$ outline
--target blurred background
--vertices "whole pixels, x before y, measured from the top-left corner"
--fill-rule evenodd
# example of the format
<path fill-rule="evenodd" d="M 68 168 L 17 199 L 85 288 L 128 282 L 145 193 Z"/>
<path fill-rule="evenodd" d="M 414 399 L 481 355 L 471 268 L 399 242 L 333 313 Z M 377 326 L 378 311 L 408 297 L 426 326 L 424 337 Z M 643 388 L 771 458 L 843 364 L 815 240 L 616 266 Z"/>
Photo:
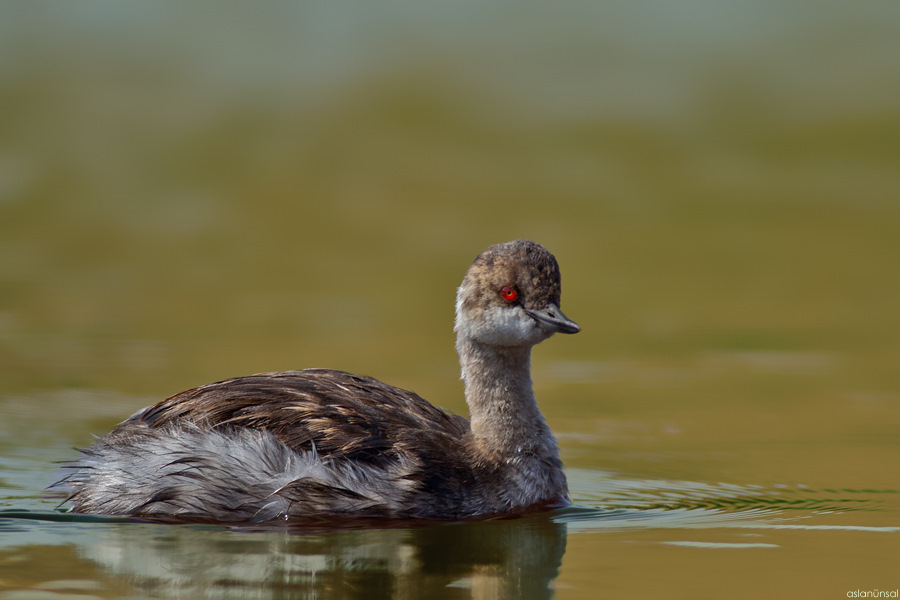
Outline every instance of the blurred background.
<path fill-rule="evenodd" d="M 142 405 L 195 385 L 240 374 L 322 365 L 376 376 L 459 412 L 464 410 L 451 331 L 455 288 L 473 257 L 489 244 L 522 237 L 543 242 L 562 262 L 565 312 L 584 326 L 582 335 L 551 340 L 536 351 L 535 378 L 571 462 L 597 463 L 596 451 L 579 460 L 578 435 L 641 438 L 641 432 L 690 431 L 688 413 L 730 439 L 744 429 L 789 437 L 824 414 L 863 414 L 857 434 L 872 435 L 873 420 L 893 427 L 900 388 L 900 62 L 900 6 L 895 2 L 663 2 L 391 2 L 234 3 L 36 2 L 5 4 L 0 10 L 0 388 L 6 411 L 34 411 L 37 419 L 97 418 L 94 429 L 73 422 L 80 443 Z M 843 417 L 824 429 L 849 426 Z"/>

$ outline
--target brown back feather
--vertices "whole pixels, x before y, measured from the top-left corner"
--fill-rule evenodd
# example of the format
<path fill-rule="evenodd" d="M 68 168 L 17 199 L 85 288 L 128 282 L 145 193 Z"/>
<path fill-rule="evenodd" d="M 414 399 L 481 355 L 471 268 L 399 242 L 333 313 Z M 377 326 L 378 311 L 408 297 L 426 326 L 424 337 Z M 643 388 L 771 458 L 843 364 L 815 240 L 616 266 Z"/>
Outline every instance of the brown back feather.
<path fill-rule="evenodd" d="M 414 393 L 387 385 L 375 379 L 327 369 L 309 369 L 240 377 L 187 390 L 138 413 L 117 427 L 114 434 L 127 435 L 129 429 L 138 424 L 155 428 L 190 422 L 202 428 L 246 428 L 267 430 L 288 447 L 300 452 L 315 449 L 323 460 L 349 460 L 359 463 L 375 464 L 395 460 L 405 452 L 417 455 L 454 448 L 469 431 L 468 420 L 435 407 Z"/>

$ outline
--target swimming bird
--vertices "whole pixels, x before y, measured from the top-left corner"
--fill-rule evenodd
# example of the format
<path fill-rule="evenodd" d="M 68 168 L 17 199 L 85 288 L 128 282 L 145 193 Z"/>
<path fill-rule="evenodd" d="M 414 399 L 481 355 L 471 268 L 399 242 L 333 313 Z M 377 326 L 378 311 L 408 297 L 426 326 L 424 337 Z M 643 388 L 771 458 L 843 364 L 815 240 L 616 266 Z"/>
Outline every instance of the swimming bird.
<path fill-rule="evenodd" d="M 328 369 L 309 369 L 239 377 L 187 390 L 135 413 L 62 468 L 61 478 L 50 488 L 67 494 L 75 512 L 126 516 L 244 522 L 324 516 L 453 519 L 487 516 L 567 504 L 568 489 L 556 442 L 536 403 L 530 373 L 531 348 L 556 333 L 576 334 L 581 328 L 560 311 L 561 279 L 557 259 L 541 245 L 524 239 L 491 246 L 476 257 L 457 291 L 455 333 L 470 420 L 435 407 L 417 395 L 368 377 Z"/>

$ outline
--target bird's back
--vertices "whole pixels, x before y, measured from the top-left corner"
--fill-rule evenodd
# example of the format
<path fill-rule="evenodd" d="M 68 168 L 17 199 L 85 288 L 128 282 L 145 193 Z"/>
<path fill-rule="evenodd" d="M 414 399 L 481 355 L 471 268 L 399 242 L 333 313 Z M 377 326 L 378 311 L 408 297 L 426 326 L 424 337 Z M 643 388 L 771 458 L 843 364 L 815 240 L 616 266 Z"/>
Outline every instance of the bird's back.
<path fill-rule="evenodd" d="M 160 515 L 212 515 L 221 520 L 267 520 L 281 515 L 336 514 L 413 517 L 451 517 L 460 511 L 467 491 L 471 494 L 476 479 L 464 450 L 470 422 L 431 405 L 416 394 L 364 377 L 333 370 L 311 369 L 236 378 L 191 389 L 136 413 L 83 452 L 82 459 L 68 466 L 69 475 L 59 485 L 68 489 L 77 511 L 113 514 Z"/>
<path fill-rule="evenodd" d="M 269 431 L 279 441 L 296 452 L 315 450 L 323 460 L 351 460 L 375 466 L 398 459 L 404 454 L 423 451 L 436 442 L 447 442 L 447 438 L 457 439 L 469 430 L 468 420 L 439 409 L 412 392 L 388 385 L 373 378 L 327 369 L 307 369 L 234 378 L 185 391 L 139 412 L 118 426 L 112 433 L 126 433 L 134 427 L 158 428 L 189 422 L 205 429 L 227 430 L 241 428 Z"/>

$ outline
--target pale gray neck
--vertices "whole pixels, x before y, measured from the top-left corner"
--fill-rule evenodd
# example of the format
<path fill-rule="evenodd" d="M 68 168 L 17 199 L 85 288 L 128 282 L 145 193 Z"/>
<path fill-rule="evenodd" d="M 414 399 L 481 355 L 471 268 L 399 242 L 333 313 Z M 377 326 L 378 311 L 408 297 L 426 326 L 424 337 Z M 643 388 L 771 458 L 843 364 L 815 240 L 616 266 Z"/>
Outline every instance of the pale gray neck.
<path fill-rule="evenodd" d="M 557 454 L 556 444 L 535 401 L 530 374 L 530 347 L 505 347 L 488 345 L 461 336 L 457 341 L 466 398 L 470 413 L 471 428 L 478 441 L 488 450 L 505 454 L 525 452 L 544 455 L 548 453 Z"/>

